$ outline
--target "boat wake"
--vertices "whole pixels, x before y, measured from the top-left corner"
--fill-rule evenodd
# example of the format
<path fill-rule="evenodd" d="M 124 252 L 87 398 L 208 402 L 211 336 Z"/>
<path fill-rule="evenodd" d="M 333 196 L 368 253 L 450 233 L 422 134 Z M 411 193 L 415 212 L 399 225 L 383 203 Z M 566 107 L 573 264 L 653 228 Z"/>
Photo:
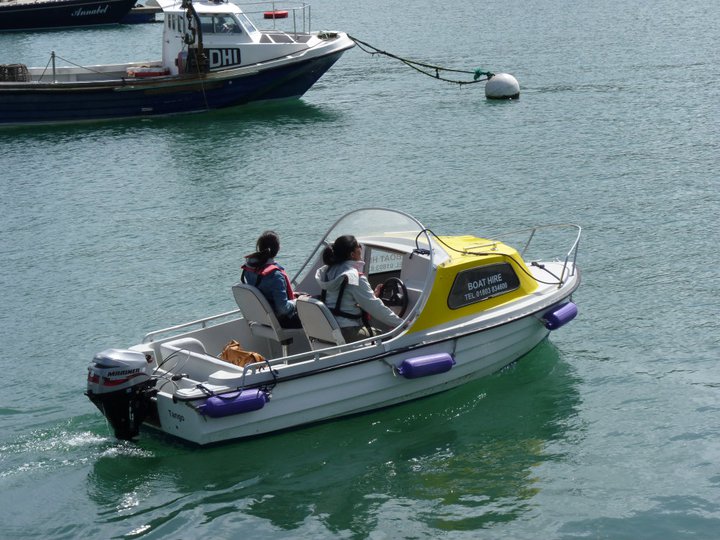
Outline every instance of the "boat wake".
<path fill-rule="evenodd" d="M 0 470 L 0 480 L 30 474 L 41 474 L 45 476 L 47 472 L 67 468 L 83 467 L 98 457 L 114 457 L 119 456 L 150 457 L 154 454 L 125 441 L 119 441 L 113 437 L 110 428 L 104 435 L 88 430 L 75 431 L 68 428 L 68 421 L 61 425 L 31 431 L 14 440 L 6 441 L 0 448 L 0 455 L 2 455 L 2 466 Z"/>

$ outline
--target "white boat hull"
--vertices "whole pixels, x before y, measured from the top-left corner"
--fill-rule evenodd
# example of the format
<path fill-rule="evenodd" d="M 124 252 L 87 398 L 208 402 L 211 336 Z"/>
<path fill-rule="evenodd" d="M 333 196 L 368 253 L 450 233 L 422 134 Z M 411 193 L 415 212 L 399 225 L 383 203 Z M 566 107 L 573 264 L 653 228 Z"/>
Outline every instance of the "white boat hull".
<path fill-rule="evenodd" d="M 550 333 L 537 317 L 529 316 L 503 325 L 400 353 L 387 355 L 380 358 L 280 383 L 272 391 L 270 401 L 260 410 L 218 418 L 209 418 L 198 413 L 184 402 L 173 402 L 173 395 L 160 392 L 156 398 L 160 425 L 155 427 L 166 433 L 200 445 L 250 437 L 385 407 L 420 398 L 450 389 L 498 371 L 525 355 L 540 343 Z M 405 359 L 443 351 L 453 355 L 457 364 L 447 372 L 415 379 L 407 379 L 397 374 L 392 366 L 398 365 Z"/>

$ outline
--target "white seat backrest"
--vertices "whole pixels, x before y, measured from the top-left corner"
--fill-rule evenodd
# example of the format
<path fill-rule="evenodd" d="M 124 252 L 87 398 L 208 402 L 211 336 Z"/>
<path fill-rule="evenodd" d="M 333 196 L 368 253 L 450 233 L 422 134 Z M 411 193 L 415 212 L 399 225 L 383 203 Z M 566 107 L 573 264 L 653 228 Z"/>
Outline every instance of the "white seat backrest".
<path fill-rule="evenodd" d="M 253 286 L 241 282 L 232 286 L 233 294 L 237 304 L 253 335 L 279 343 L 282 347 L 282 356 L 288 356 L 290 352 L 289 347 L 297 337 L 301 347 L 305 348 L 308 345 L 303 345 L 304 339 L 304 332 L 297 328 L 282 328 L 269 303 L 260 290 Z M 264 356 L 272 355 L 271 351 Z"/>
<path fill-rule="evenodd" d="M 323 302 L 309 297 L 302 297 L 297 300 L 297 311 L 306 335 L 313 349 L 319 349 L 331 346 L 345 344 L 340 328 L 334 316 Z"/>
<path fill-rule="evenodd" d="M 249 323 L 258 323 L 264 326 L 268 326 L 278 333 L 281 333 L 281 327 L 270 305 L 265 297 L 258 289 L 253 286 L 242 283 L 239 283 L 232 286 L 234 298 L 244 317 Z"/>

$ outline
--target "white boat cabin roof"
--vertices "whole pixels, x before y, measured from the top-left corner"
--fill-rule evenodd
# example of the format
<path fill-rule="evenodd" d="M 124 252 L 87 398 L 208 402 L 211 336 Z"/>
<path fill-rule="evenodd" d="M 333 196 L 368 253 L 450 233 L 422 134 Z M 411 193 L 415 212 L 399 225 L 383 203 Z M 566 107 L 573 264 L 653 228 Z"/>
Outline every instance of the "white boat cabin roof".
<path fill-rule="evenodd" d="M 242 13 L 240 7 L 234 3 L 221 0 L 193 0 L 192 4 L 196 12 L 199 14 L 203 13 L 208 14 Z M 165 13 L 185 13 L 181 0 L 157 0 L 158 4 Z"/>

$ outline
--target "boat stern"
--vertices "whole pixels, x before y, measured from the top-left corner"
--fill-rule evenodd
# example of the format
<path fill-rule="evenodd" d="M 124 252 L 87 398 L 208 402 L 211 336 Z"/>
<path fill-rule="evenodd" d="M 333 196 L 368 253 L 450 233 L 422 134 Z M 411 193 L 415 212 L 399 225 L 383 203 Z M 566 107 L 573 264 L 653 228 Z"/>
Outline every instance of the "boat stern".
<path fill-rule="evenodd" d="M 107 419 L 114 431 L 116 438 L 123 440 L 131 440 L 137 436 L 141 425 L 151 410 L 151 399 L 155 394 L 155 380 L 152 376 L 153 357 L 140 351 L 117 349 L 108 349 L 95 355 L 88 368 L 87 387 L 86 395 Z"/>

